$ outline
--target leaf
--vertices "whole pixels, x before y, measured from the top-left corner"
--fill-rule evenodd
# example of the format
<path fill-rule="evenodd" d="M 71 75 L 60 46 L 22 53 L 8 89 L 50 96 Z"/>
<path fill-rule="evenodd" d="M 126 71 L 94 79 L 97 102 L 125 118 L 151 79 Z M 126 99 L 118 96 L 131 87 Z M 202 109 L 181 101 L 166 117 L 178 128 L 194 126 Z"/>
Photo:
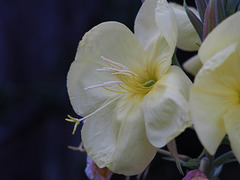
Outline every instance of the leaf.
<path fill-rule="evenodd" d="M 240 0 L 227 0 L 226 5 L 226 13 L 227 17 L 231 15 L 237 11 L 237 8 L 239 4 Z"/>
<path fill-rule="evenodd" d="M 235 158 L 231 158 L 233 159 L 229 159 L 224 162 L 224 164 L 226 164 L 234 162 L 238 162 L 239 161 Z"/>
<path fill-rule="evenodd" d="M 188 168 L 191 169 L 198 169 L 200 165 L 200 159 L 192 159 L 183 164 L 183 166 Z"/>
<path fill-rule="evenodd" d="M 226 1 L 228 0 L 221 0 L 223 5 L 224 9 L 226 8 Z"/>
<path fill-rule="evenodd" d="M 205 12 L 203 27 L 203 41 L 211 31 L 216 27 L 216 23 L 215 8 L 214 0 L 210 0 L 208 4 L 207 8 Z"/>
<path fill-rule="evenodd" d="M 213 163 L 214 163 L 215 166 L 218 166 L 225 163 L 228 163 L 229 159 L 233 157 L 234 157 L 234 155 L 232 151 L 230 151 L 222 155 L 215 159 Z"/>
<path fill-rule="evenodd" d="M 223 139 L 221 143 L 222 144 L 226 145 L 230 145 L 230 142 L 228 136 L 226 135 Z"/>
<path fill-rule="evenodd" d="M 222 0 L 216 0 L 215 3 L 216 20 L 217 25 L 218 24 L 222 22 L 226 17 L 226 15 L 224 3 Z"/>
<path fill-rule="evenodd" d="M 199 13 L 200 17 L 202 21 L 203 23 L 204 21 L 204 16 L 207 5 L 207 2 L 204 0 L 195 0 L 195 3 Z"/>
<path fill-rule="evenodd" d="M 198 35 L 201 40 L 202 40 L 203 32 L 203 24 L 199 19 L 188 7 L 185 0 L 184 1 L 184 7 L 189 19 L 190 20 Z"/>

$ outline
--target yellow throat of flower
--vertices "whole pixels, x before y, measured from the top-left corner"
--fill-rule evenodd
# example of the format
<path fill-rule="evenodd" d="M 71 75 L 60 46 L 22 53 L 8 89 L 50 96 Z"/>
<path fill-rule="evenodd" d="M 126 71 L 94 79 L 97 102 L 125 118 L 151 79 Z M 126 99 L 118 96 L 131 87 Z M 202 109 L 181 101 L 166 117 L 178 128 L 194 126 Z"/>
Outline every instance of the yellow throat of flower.
<path fill-rule="evenodd" d="M 96 69 L 96 71 L 101 72 L 110 72 L 112 76 L 118 77 L 116 81 L 111 81 L 105 82 L 101 84 L 97 84 L 92 86 L 86 87 L 85 90 L 88 90 L 101 87 L 109 91 L 117 93 L 134 93 L 138 94 L 140 93 L 145 94 L 149 92 L 155 83 L 155 80 L 150 79 L 142 82 L 139 81 L 138 75 L 128 69 L 127 66 L 121 64 L 108 59 L 102 56 L 101 55 L 101 59 L 108 65 L 108 67 L 104 67 L 100 69 Z M 66 122 L 67 121 L 75 123 L 74 129 L 73 130 L 73 134 L 74 134 L 77 128 L 77 127 L 81 121 L 85 120 L 98 112 L 102 109 L 104 108 L 121 97 L 121 95 L 113 98 L 108 101 L 103 105 L 97 109 L 95 111 L 80 119 L 69 116 L 66 118 Z M 115 86 L 120 86 L 118 87 Z"/>
<path fill-rule="evenodd" d="M 96 69 L 96 71 L 101 72 L 110 72 L 112 76 L 116 76 L 118 80 L 114 81 L 110 81 L 95 85 L 85 88 L 85 90 L 87 90 L 95 88 L 102 87 L 107 90 L 112 92 L 119 93 L 129 93 L 127 92 L 134 93 L 145 93 L 149 92 L 153 85 L 154 85 L 155 81 L 151 79 L 144 82 L 139 82 L 138 78 L 138 75 L 128 69 L 128 67 L 122 64 L 113 61 L 102 56 L 101 55 L 101 59 L 110 67 L 104 67 L 100 69 Z M 120 88 L 120 90 L 115 88 L 116 89 L 109 89 L 115 85 L 118 85 Z"/>

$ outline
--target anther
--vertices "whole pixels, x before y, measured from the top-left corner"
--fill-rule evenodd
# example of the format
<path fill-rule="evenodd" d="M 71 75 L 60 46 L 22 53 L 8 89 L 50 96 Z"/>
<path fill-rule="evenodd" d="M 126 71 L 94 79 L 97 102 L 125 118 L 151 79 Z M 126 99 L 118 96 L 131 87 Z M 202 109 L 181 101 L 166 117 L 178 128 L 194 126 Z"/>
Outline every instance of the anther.
<path fill-rule="evenodd" d="M 102 56 L 101 55 L 101 59 L 112 67 L 114 68 L 119 67 L 123 69 L 128 69 L 126 66 L 119 63 L 113 61 Z"/>

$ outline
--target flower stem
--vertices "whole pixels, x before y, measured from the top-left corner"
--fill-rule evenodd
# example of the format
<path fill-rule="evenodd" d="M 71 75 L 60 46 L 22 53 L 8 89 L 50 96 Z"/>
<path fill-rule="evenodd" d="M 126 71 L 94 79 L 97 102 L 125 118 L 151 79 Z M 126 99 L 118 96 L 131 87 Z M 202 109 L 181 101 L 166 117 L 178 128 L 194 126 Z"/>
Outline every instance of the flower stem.
<path fill-rule="evenodd" d="M 158 149 L 158 153 L 171 157 L 172 157 L 171 151 L 170 153 L 169 151 L 162 149 Z M 185 155 L 179 154 L 178 155 L 179 159 L 185 161 L 185 162 L 191 159 L 191 158 Z"/>
<path fill-rule="evenodd" d="M 208 162 L 208 163 L 205 164 L 205 167 L 203 167 L 204 172 L 209 179 L 213 178 L 212 177 L 213 172 L 212 172 L 215 168 L 213 164 L 214 156 L 211 155 L 207 152 L 205 157 L 203 158 L 207 158 Z"/>

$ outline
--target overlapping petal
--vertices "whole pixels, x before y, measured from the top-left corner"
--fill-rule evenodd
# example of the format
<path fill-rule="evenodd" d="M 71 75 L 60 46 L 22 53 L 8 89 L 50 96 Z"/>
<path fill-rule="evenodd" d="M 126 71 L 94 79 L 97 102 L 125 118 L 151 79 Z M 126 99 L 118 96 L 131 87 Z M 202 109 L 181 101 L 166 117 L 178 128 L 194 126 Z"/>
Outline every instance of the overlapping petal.
<path fill-rule="evenodd" d="M 157 5 L 157 0 L 146 0 L 142 5 L 136 17 L 135 21 L 134 30 L 134 34 L 136 35 L 144 49 L 148 49 L 147 48 L 151 42 L 155 41 L 156 36 L 157 38 L 161 32 L 159 30 L 156 25 L 155 16 L 155 9 Z"/>
<path fill-rule="evenodd" d="M 189 19 L 183 7 L 183 6 L 180 5 L 175 3 L 169 3 L 169 4 L 172 8 L 174 12 L 177 24 L 178 33 L 177 42 L 177 47 L 180 49 L 187 51 L 197 51 L 199 48 L 201 44 L 201 41 Z M 196 9 L 194 8 L 190 8 L 194 14 L 198 15 L 198 13 Z"/>
<path fill-rule="evenodd" d="M 159 66 L 157 70 L 152 68 L 153 66 L 148 66 L 148 69 L 150 76 L 153 76 L 154 72 L 157 72 L 157 76 L 161 76 L 167 71 L 171 64 L 171 59 L 175 49 L 177 38 L 177 30 L 176 21 L 173 12 L 171 8 L 165 0 L 146 0 L 140 9 L 135 21 L 135 28 L 134 26 L 135 33 L 146 52 L 148 59 L 148 64 L 155 65 Z"/>
<path fill-rule="evenodd" d="M 238 50 L 239 52 L 238 42 L 230 45 L 221 51 L 216 54 L 210 59 L 206 62 L 196 77 L 195 81 L 190 93 L 190 106 L 192 119 L 198 136 L 202 143 L 209 153 L 214 154 L 222 139 L 226 133 L 223 116 L 233 105 L 239 103 L 240 81 L 238 77 L 240 76 L 240 63 L 238 59 Z"/>
<path fill-rule="evenodd" d="M 148 0 L 143 3 L 143 4 L 139 11 L 135 20 L 135 22 L 134 31 L 140 42 L 144 48 L 146 50 L 151 43 L 152 43 L 161 36 L 165 37 L 165 38 L 168 43 L 170 48 L 175 49 L 176 42 L 177 38 L 177 30 L 176 21 L 173 12 L 171 8 L 168 4 L 166 0 Z"/>
<path fill-rule="evenodd" d="M 189 118 L 189 110 L 187 100 L 188 102 L 188 95 L 189 89 L 192 84 L 186 75 L 177 67 L 171 67 L 165 76 L 157 82 L 151 90 L 144 98 L 141 106 L 143 110 L 146 127 L 147 135 L 150 142 L 156 147 L 163 147 L 163 146 L 182 132 L 188 127 L 191 126 L 191 122 Z"/>
<path fill-rule="evenodd" d="M 143 95 L 139 94 L 126 94 L 118 100 L 113 103 L 109 106 L 103 109 L 95 116 L 90 117 L 83 126 L 82 133 L 83 142 L 86 149 L 90 158 L 94 160 L 99 167 L 107 167 L 114 172 L 127 175 L 132 175 L 137 174 L 143 171 L 154 157 L 156 152 L 156 148 L 151 145 L 146 137 L 144 120 L 142 111 L 140 105 Z"/>
<path fill-rule="evenodd" d="M 184 70 L 194 76 L 197 74 L 200 69 L 201 69 L 202 65 L 201 61 L 198 55 L 196 55 L 192 57 L 185 62 L 184 62 L 183 66 Z"/>
<path fill-rule="evenodd" d="M 237 12 L 226 19 L 219 24 L 207 37 L 204 41 L 199 50 L 199 55 L 202 62 L 203 63 L 204 63 L 214 55 L 229 45 L 235 42 L 240 40 L 240 32 L 239 34 L 240 25 L 239 21 L 240 17 L 240 12 Z"/>
<path fill-rule="evenodd" d="M 132 71 L 136 73 L 140 70 L 141 72 L 146 69 L 146 59 L 144 51 L 141 45 L 136 37 L 125 25 L 115 22 L 106 22 L 94 27 L 90 31 L 86 33 L 79 45 L 78 48 L 75 60 L 72 64 L 69 71 L 67 79 L 67 85 L 71 103 L 76 113 L 82 116 L 90 113 L 110 97 L 112 97 L 114 94 L 102 88 L 92 89 L 85 92 L 84 88 L 109 81 L 114 81 L 119 80 L 107 72 L 97 72 L 96 69 L 108 66 L 101 58 L 101 56 L 122 64 L 129 67 Z M 138 74 L 143 75 L 143 72 Z"/>
<path fill-rule="evenodd" d="M 224 117 L 224 121 L 228 135 L 230 141 L 231 147 L 235 155 L 239 162 L 240 162 L 240 138 L 239 140 L 240 134 L 240 118 L 239 120 L 240 114 L 240 106 L 239 104 L 232 107 L 231 108 Z"/>

